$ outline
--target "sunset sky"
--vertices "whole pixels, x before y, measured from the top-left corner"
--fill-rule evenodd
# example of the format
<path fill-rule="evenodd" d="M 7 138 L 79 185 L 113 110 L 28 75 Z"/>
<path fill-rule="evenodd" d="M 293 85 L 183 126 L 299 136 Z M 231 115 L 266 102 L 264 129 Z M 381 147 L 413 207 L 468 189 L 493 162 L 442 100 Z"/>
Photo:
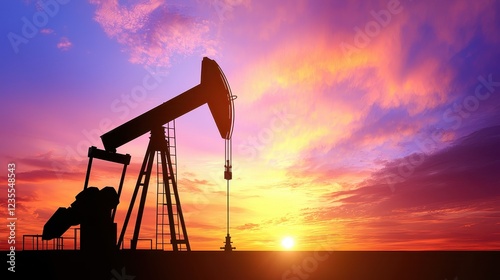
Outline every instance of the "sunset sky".
<path fill-rule="evenodd" d="M 1 217 L 7 217 L 7 163 L 16 163 L 17 246 L 21 249 L 22 234 L 41 234 L 44 224 L 59 207 L 69 207 L 84 186 L 88 146 L 104 147 L 98 136 L 199 84 L 202 57 L 214 58 L 223 70 L 236 98 L 233 140 L 233 179 L 231 183 L 231 235 L 237 250 L 282 250 L 281 241 L 286 235 L 295 238 L 295 250 L 500 250 L 500 1 L 416 1 L 406 0 L 310 1 L 194 0 L 188 1 L 76 0 L 24 0 L 1 3 L 0 90 L 3 106 L 1 111 L 0 188 Z M 226 234 L 225 219 L 224 141 L 220 136 L 206 104 L 177 119 L 178 185 L 192 250 L 219 250 Z M 146 134 L 118 148 L 118 152 L 132 156 L 116 220 L 120 230 L 149 140 Z M 99 187 L 118 186 L 121 166 L 95 160 L 89 185 Z M 155 181 L 151 183 L 140 238 L 154 238 Z M 7 248 L 7 227 L 1 226 L 0 250 Z"/>

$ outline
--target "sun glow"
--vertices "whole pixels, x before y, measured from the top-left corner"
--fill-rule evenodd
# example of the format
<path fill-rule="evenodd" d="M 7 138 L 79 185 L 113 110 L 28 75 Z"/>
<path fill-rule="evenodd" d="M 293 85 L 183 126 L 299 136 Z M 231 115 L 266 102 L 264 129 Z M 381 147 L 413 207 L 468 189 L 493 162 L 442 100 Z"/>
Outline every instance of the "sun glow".
<path fill-rule="evenodd" d="M 281 243 L 284 249 L 290 250 L 292 247 L 293 249 L 293 247 L 295 243 L 293 238 L 288 236 L 288 237 L 283 238 Z"/>

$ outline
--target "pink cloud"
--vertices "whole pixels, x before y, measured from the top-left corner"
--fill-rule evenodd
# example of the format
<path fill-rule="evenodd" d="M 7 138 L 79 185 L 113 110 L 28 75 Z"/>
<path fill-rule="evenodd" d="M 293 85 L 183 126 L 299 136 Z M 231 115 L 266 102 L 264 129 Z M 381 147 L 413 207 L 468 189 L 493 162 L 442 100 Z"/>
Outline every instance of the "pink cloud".
<path fill-rule="evenodd" d="M 66 37 L 61 37 L 58 43 L 57 44 L 57 48 L 63 51 L 68 51 L 73 45 L 71 41 Z"/>
<path fill-rule="evenodd" d="M 240 6 L 249 7 L 251 3 L 251 0 L 198 0 L 198 3 L 202 3 L 207 5 L 209 9 L 214 11 L 216 15 L 220 22 L 234 19 L 234 10 Z M 202 9 L 206 9 L 204 5 Z"/>
<path fill-rule="evenodd" d="M 170 10 L 163 1 L 155 0 L 133 5 L 123 5 L 114 0 L 97 1 L 91 0 L 97 7 L 95 15 L 95 19 L 102 27 L 108 36 L 115 39 L 124 46 L 126 51 L 130 54 L 130 61 L 134 63 L 152 65 L 169 65 L 171 55 L 176 54 L 190 54 L 198 51 L 204 55 L 214 55 L 216 43 L 208 37 L 209 28 L 207 22 L 198 21 L 193 18 Z"/>
<path fill-rule="evenodd" d="M 49 28 L 44 28 L 40 30 L 40 34 L 41 33 L 45 35 L 53 34 L 54 32 L 54 30 Z"/>
<path fill-rule="evenodd" d="M 242 42 L 254 40 L 258 51 L 246 54 L 246 44 L 234 59 L 243 60 L 245 67 L 233 82 L 233 91 L 238 91 L 238 114 L 251 117 L 240 121 L 239 125 L 244 127 L 235 139 L 236 154 L 249 155 L 248 150 L 255 151 L 263 160 L 287 157 L 291 159 L 291 168 L 306 166 L 318 167 L 311 158 L 324 165 L 314 173 L 323 182 L 329 177 L 321 174 L 331 168 L 345 170 L 346 166 L 357 160 L 365 161 L 353 166 L 353 174 L 359 175 L 360 168 L 373 168 L 374 161 L 390 158 L 401 152 L 408 152 L 413 137 L 442 119 L 437 110 L 449 102 L 457 92 L 456 81 L 460 74 L 449 62 L 478 35 L 477 29 L 490 30 L 489 21 L 495 16 L 488 1 L 481 3 L 444 3 L 435 9 L 422 2 L 394 1 L 347 2 L 343 3 L 326 1 L 321 4 L 305 4 L 282 7 L 276 2 L 261 4 L 253 3 L 248 10 L 237 12 L 243 19 L 227 29 L 243 38 Z M 356 27 L 363 29 L 370 22 L 375 20 L 372 13 L 386 9 L 390 2 L 400 3 L 400 12 L 392 15 L 390 21 L 364 46 L 355 46 Z M 276 122 L 276 112 L 283 109 L 294 116 L 288 123 Z M 286 24 L 277 24 L 274 20 L 260 21 L 255 18 L 273 18 L 275 10 Z M 344 42 L 357 47 L 351 55 L 347 55 L 341 47 Z M 268 31 L 273 36 L 263 36 L 249 31 L 255 29 Z M 446 137 L 453 137 L 453 133 L 448 133 Z"/>

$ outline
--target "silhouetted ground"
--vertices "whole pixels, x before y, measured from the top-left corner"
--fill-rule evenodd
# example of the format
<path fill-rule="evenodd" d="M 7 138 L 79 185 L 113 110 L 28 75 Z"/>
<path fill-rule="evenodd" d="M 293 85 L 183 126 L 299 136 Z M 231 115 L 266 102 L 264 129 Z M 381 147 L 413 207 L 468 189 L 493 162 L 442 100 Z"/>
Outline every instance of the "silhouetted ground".
<path fill-rule="evenodd" d="M 352 251 L 336 251 L 332 252 L 318 251 L 312 252 L 258 251 L 236 251 L 229 253 L 218 251 L 170 252 L 143 250 L 133 251 L 125 250 L 109 254 L 98 252 L 84 254 L 79 251 L 16 251 L 16 273 L 11 273 L 4 269 L 8 274 L 7 279 L 113 279 L 117 280 L 168 279 L 232 279 L 236 280 L 251 279 L 263 280 L 268 279 L 280 280 L 325 279 L 394 279 L 402 280 L 417 279 L 463 280 L 468 279 L 500 279 L 500 251 Z M 9 252 L 1 252 L 4 257 Z"/>

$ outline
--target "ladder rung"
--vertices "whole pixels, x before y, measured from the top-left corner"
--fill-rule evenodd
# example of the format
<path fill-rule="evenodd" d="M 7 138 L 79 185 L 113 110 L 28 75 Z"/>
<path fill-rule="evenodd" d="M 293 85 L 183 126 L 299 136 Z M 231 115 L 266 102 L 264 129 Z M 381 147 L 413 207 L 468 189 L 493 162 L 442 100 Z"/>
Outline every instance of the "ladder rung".
<path fill-rule="evenodd" d="M 179 205 L 176 204 L 175 195 L 173 188 L 177 179 L 177 168 L 176 139 L 175 120 L 166 124 L 165 127 L 166 140 L 165 151 L 158 151 L 157 156 L 157 206 L 156 210 L 157 217 L 156 221 L 157 225 L 156 240 L 157 247 L 163 249 L 169 244 L 176 246 L 180 250 L 187 250 L 186 244 L 189 244 L 181 230 L 181 222 L 180 215 L 178 211 Z M 170 167 L 166 169 L 166 172 L 162 172 L 165 170 L 160 166 L 163 164 L 167 164 L 168 161 L 170 163 Z M 166 162 L 162 162 L 161 155 L 166 153 L 168 157 Z M 167 203 L 168 194 L 174 198 L 170 204 Z M 169 229 L 165 229 L 170 226 L 175 227 L 175 232 L 171 233 Z M 169 213 L 169 208 L 172 208 L 172 213 Z M 173 223 L 168 222 L 173 217 Z M 170 219 L 164 218 L 169 217 Z"/>

